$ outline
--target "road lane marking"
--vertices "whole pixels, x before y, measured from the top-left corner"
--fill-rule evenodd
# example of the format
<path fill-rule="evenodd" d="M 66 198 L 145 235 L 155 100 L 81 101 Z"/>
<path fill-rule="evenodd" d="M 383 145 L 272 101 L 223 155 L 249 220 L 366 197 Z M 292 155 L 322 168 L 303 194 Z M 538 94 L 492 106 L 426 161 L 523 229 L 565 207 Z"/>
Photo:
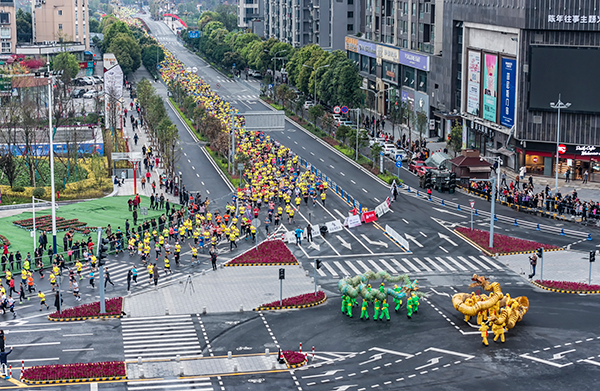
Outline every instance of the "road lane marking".
<path fill-rule="evenodd" d="M 441 246 L 439 246 L 440 249 L 446 253 L 449 253 L 448 250 L 447 250 Z"/>
<path fill-rule="evenodd" d="M 398 261 L 396 259 L 392 258 L 391 260 L 401 271 L 405 273 L 409 273 L 409 271 Z"/>
<path fill-rule="evenodd" d="M 383 270 L 377 263 L 372 260 L 368 260 L 369 263 L 374 267 L 377 272 L 383 271 Z"/>
<path fill-rule="evenodd" d="M 355 184 L 357 183 L 353 180 L 351 180 L 352 185 L 353 184 Z"/>
<path fill-rule="evenodd" d="M 402 219 L 406 224 L 410 224 L 409 223 L 406 219 L 402 218 Z"/>
<path fill-rule="evenodd" d="M 64 349 L 61 351 L 66 352 L 71 352 L 88 351 L 92 351 L 95 349 L 93 348 L 80 348 L 78 349 Z"/>
<path fill-rule="evenodd" d="M 365 193 L 369 193 L 368 192 L 366 189 L 362 188 L 362 189 Z"/>
<path fill-rule="evenodd" d="M 342 172 L 340 172 L 340 175 L 344 176 L 346 175 Z"/>
<path fill-rule="evenodd" d="M 349 261 L 345 261 L 345 262 L 349 267 L 352 271 L 358 275 L 362 274 L 359 269 L 358 269 Z"/>
<path fill-rule="evenodd" d="M 424 257 L 424 260 L 428 262 L 434 266 L 437 270 L 441 272 L 445 272 L 445 270 L 430 258 L 428 257 Z M 451 265 L 445 264 L 451 271 L 455 271 L 455 269 L 450 266 Z"/>
<path fill-rule="evenodd" d="M 464 271 L 468 271 L 468 269 L 466 268 L 461 264 L 456 261 L 451 257 L 447 257 L 448 260 L 459 267 L 460 269 Z M 440 257 L 435 257 L 438 258 Z"/>
<path fill-rule="evenodd" d="M 469 258 L 474 262 L 479 265 L 484 269 L 487 270 L 491 270 L 491 268 L 490 268 L 486 265 L 477 259 L 476 257 L 470 256 Z M 459 256 L 458 257 L 460 260 L 464 259 L 463 257 Z"/>

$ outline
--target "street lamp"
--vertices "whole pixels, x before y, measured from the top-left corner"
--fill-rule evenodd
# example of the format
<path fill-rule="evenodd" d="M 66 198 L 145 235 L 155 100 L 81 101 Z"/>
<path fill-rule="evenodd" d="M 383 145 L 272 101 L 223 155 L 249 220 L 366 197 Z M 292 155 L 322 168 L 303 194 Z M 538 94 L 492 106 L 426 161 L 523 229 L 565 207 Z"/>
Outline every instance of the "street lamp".
<path fill-rule="evenodd" d="M 377 116 L 378 112 L 378 95 L 394 88 L 396 87 L 389 87 L 385 89 L 378 91 L 374 91 L 368 88 L 362 87 L 359 88 L 368 92 L 372 92 L 375 96 L 375 113 Z"/>
<path fill-rule="evenodd" d="M 315 93 L 314 96 L 315 102 L 315 106 L 318 102 L 317 97 L 317 73 L 319 69 L 328 67 L 331 65 L 327 64 L 316 68 L 316 69 L 312 66 L 304 64 L 303 63 L 303 67 L 306 67 L 314 70 L 315 74 L 315 78 L 314 89 Z"/>
<path fill-rule="evenodd" d="M 360 108 L 355 108 L 357 109 L 349 109 L 355 111 L 356 111 L 356 119 L 357 123 L 356 128 L 357 135 L 356 136 L 356 155 L 355 159 L 358 163 L 358 157 L 359 141 L 359 137 L 360 117 Z"/>
<path fill-rule="evenodd" d="M 486 160 L 487 161 L 493 161 L 498 163 L 498 166 L 496 170 L 497 176 L 494 187 L 494 181 L 492 176 L 492 195 L 490 217 L 490 228 L 489 247 L 493 248 L 494 223 L 495 211 L 495 207 L 496 197 L 494 194 L 494 188 L 498 189 L 497 190 L 498 197 L 499 199 L 500 177 L 500 168 L 503 163 L 501 157 L 487 157 L 483 156 L 485 157 L 480 157 L 480 161 Z"/>
<path fill-rule="evenodd" d="M 560 123 L 560 119 L 561 109 L 566 109 L 570 107 L 572 103 L 563 103 L 561 100 L 561 94 L 559 93 L 558 103 L 550 102 L 550 107 L 558 110 L 557 138 L 556 143 L 556 156 L 555 179 L 555 194 L 558 194 L 558 181 L 559 159 L 559 155 Z"/>
<path fill-rule="evenodd" d="M 272 84 L 276 84 L 275 80 L 276 64 L 276 60 L 279 59 L 284 59 L 276 56 L 280 54 L 288 51 L 288 49 L 287 49 L 276 52 L 273 56 L 273 78 L 274 78 L 273 82 L 275 82 Z M 270 51 L 266 49 L 263 51 L 270 54 Z"/>
<path fill-rule="evenodd" d="M 49 132 L 49 151 L 51 183 L 51 204 L 52 216 L 53 254 L 57 255 L 57 244 L 56 221 L 56 209 L 55 190 L 54 167 L 54 161 L 53 140 L 54 136 L 52 118 L 53 96 L 53 92 L 52 88 L 53 82 L 53 75 L 50 69 L 50 63 L 48 60 L 47 65 L 48 91 L 48 110 Z"/>

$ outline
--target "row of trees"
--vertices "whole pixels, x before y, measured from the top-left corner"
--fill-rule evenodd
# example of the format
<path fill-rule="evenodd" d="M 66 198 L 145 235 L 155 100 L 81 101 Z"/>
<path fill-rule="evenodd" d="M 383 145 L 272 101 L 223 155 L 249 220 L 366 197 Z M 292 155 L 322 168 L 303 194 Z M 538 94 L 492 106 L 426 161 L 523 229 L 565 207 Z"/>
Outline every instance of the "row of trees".
<path fill-rule="evenodd" d="M 178 145 L 179 136 L 177 126 L 173 124 L 168 115 L 162 98 L 156 92 L 156 90 L 147 79 L 144 79 L 137 84 L 136 91 L 140 106 L 140 110 L 150 134 L 157 148 L 158 153 L 162 158 L 168 176 L 175 174 L 175 164 L 179 157 L 179 153 L 180 149 Z"/>

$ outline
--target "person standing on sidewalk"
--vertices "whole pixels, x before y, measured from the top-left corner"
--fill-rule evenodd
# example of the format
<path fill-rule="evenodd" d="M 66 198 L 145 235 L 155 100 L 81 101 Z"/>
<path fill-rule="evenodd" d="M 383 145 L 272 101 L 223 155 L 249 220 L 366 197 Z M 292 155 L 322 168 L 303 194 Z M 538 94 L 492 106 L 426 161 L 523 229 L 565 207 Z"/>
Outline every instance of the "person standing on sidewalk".
<path fill-rule="evenodd" d="M 154 281 L 154 285 L 157 286 L 159 278 L 159 274 L 157 265 L 155 262 L 153 265 L 152 271 L 153 269 L 152 277 Z"/>
<path fill-rule="evenodd" d="M 212 251 L 210 252 L 211 258 L 211 260 L 213 271 L 216 271 L 217 269 L 216 260 L 217 262 L 217 256 L 216 251 Z"/>
<path fill-rule="evenodd" d="M 130 292 L 130 287 L 133 273 L 131 268 L 128 272 L 127 277 L 127 292 Z"/>
<path fill-rule="evenodd" d="M 583 179 L 582 184 L 586 184 L 588 181 L 588 174 L 589 176 L 588 170 L 586 170 L 583 175 Z"/>
<path fill-rule="evenodd" d="M 308 243 L 313 241 L 312 232 L 312 227 L 310 223 L 308 223 L 306 229 L 306 235 Z"/>
<path fill-rule="evenodd" d="M 537 258 L 537 256 L 534 252 L 529 258 L 530 264 L 532 269 L 532 273 L 529 275 L 529 279 L 532 279 L 533 275 L 534 277 L 536 272 Z"/>

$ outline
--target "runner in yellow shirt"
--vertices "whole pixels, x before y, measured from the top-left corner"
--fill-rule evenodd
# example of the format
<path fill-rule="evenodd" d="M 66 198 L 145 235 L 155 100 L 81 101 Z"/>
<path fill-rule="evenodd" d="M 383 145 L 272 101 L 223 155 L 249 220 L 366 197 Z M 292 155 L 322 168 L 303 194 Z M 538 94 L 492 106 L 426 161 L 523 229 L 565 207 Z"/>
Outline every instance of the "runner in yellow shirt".
<path fill-rule="evenodd" d="M 40 289 L 38 292 L 38 296 L 40 299 L 40 310 L 41 312 L 43 310 L 43 306 L 46 306 L 47 309 L 49 309 L 49 307 L 46 303 L 45 299 L 45 295 Z"/>

